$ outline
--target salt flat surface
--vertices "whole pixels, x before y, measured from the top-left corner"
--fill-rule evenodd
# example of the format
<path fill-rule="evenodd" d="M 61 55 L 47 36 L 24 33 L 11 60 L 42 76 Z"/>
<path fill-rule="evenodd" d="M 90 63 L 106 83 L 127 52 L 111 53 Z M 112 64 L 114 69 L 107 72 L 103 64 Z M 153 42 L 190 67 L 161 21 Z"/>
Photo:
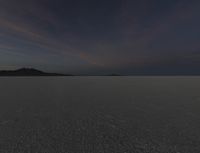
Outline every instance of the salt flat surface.
<path fill-rule="evenodd" d="M 0 80 L 0 152 L 5 153 L 200 153 L 200 77 L 2 77 Z"/>

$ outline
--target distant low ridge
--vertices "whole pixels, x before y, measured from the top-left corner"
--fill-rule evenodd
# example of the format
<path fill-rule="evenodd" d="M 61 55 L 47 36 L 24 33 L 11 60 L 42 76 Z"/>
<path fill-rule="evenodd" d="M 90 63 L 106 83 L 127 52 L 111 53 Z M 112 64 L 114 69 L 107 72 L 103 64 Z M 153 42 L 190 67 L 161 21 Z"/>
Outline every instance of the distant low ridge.
<path fill-rule="evenodd" d="M 106 76 L 122 76 L 119 74 L 113 73 L 108 75 Z"/>
<path fill-rule="evenodd" d="M 4 70 L 0 71 L 0 76 L 71 76 L 73 75 L 67 74 L 51 73 L 44 72 L 33 68 L 20 68 L 22 69 L 12 70 Z"/>

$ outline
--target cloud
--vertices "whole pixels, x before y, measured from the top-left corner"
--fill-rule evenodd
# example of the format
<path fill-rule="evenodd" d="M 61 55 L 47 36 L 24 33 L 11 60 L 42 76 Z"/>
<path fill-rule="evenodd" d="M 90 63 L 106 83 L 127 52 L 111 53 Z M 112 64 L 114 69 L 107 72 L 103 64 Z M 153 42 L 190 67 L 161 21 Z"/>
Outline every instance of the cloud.
<path fill-rule="evenodd" d="M 7 19 L 0 18 L 0 28 L 3 29 L 8 30 L 8 32 L 7 33 L 13 37 L 18 37 L 21 39 L 25 39 L 28 43 L 45 49 L 53 53 L 60 54 L 66 56 L 75 56 L 80 59 L 85 61 L 91 64 L 93 64 L 97 65 L 90 55 L 90 58 L 89 55 L 88 55 L 80 50 L 79 50 L 74 47 L 69 45 L 70 44 L 60 42 L 59 40 L 45 36 L 44 32 L 37 29 L 28 25 L 14 22 L 6 20 Z"/>

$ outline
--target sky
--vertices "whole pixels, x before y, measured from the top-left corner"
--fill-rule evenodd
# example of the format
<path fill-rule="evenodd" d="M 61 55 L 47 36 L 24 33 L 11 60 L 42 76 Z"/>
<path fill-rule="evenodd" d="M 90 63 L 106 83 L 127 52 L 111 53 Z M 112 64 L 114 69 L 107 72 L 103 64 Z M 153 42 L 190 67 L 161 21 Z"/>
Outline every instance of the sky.
<path fill-rule="evenodd" d="M 23 67 L 31 67 L 50 72 L 81 74 L 91 75 L 108 74 L 114 73 L 121 74 L 170 74 L 174 73 L 185 74 L 191 74 L 200 73 L 200 0 L 0 0 L 0 69 L 15 69 Z"/>

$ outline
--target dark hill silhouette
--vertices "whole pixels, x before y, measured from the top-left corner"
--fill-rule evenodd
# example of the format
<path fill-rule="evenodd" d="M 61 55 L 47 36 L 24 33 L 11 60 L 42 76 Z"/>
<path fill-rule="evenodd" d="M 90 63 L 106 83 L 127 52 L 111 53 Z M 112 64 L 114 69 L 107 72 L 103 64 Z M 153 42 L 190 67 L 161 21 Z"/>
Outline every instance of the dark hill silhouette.
<path fill-rule="evenodd" d="M 73 75 L 67 74 L 51 73 L 44 72 L 33 68 L 20 68 L 22 69 L 12 70 L 4 70 L 0 71 L 0 76 L 71 76 Z"/>
<path fill-rule="evenodd" d="M 121 75 L 114 73 L 110 74 L 106 76 L 121 76 Z"/>

